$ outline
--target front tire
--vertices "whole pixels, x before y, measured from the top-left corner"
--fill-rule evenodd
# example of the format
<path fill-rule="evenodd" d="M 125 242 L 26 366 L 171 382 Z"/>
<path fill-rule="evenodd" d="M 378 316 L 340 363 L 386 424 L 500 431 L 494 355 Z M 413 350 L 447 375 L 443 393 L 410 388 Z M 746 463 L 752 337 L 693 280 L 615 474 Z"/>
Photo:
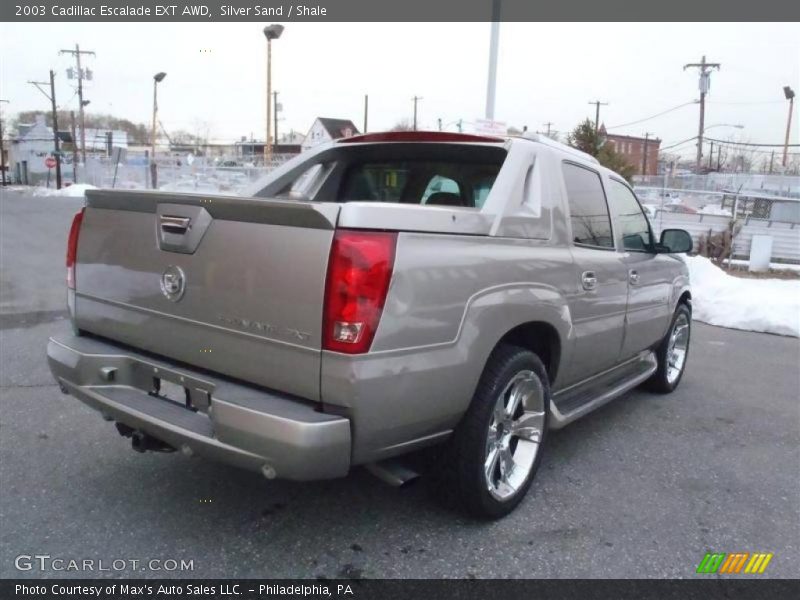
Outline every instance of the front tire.
<path fill-rule="evenodd" d="M 691 333 L 691 312 L 687 305 L 679 304 L 676 310 L 667 334 L 656 350 L 656 356 L 658 364 L 657 370 L 646 383 L 647 388 L 658 393 L 670 393 L 676 389 L 680 382 L 684 373 L 688 356 Z"/>
<path fill-rule="evenodd" d="M 534 353 L 516 346 L 500 345 L 492 354 L 485 368 L 470 406 L 448 444 L 443 457 L 442 472 L 444 485 L 439 488 L 450 500 L 474 516 L 495 519 L 510 513 L 520 502 L 530 486 L 539 465 L 546 434 L 550 395 L 549 382 L 544 365 Z"/>

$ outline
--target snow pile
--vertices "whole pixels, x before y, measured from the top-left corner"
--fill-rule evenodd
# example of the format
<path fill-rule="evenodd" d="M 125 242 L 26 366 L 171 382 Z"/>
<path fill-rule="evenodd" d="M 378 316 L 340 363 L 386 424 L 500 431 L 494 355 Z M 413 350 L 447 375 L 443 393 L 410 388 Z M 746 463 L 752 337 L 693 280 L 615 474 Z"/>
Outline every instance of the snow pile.
<path fill-rule="evenodd" d="M 689 268 L 692 290 L 693 319 L 714 325 L 743 330 L 763 332 L 800 337 L 800 280 L 791 280 L 738 278 L 727 274 L 705 257 L 693 256 L 684 258 Z"/>
<path fill-rule="evenodd" d="M 702 214 L 711 215 L 723 216 L 732 217 L 731 210 L 725 209 L 718 205 L 704 205 L 698 212 Z"/>
<path fill-rule="evenodd" d="M 80 197 L 86 196 L 85 195 L 86 190 L 97 189 L 95 186 L 88 184 L 74 184 L 58 190 L 53 188 L 39 187 L 34 188 L 33 195 L 40 196 Z"/>

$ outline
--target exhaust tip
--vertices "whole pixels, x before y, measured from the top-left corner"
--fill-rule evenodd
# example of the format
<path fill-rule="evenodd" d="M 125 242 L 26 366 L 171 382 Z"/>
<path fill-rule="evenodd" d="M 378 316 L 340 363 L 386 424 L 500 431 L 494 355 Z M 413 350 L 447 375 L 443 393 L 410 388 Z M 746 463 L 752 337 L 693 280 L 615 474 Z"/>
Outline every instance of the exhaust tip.
<path fill-rule="evenodd" d="M 130 435 L 132 448 L 135 452 L 143 453 L 148 451 L 161 452 L 174 452 L 175 448 L 164 442 L 140 430 L 132 430 Z M 120 431 L 121 424 L 117 424 Z M 130 428 L 123 425 L 123 428 Z"/>
<path fill-rule="evenodd" d="M 383 461 L 365 465 L 366 470 L 389 485 L 395 487 L 405 487 L 416 481 L 421 475 L 397 460 L 390 459 Z"/>

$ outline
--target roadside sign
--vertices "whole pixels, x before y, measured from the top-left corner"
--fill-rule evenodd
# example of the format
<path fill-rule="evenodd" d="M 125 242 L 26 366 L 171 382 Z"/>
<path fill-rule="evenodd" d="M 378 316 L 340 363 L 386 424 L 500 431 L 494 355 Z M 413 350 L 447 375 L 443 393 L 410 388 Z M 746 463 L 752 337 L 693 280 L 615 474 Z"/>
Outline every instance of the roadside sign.
<path fill-rule="evenodd" d="M 476 133 L 488 135 L 506 135 L 507 131 L 507 124 L 504 122 L 488 120 L 489 119 L 476 119 L 475 126 Z"/>
<path fill-rule="evenodd" d="M 56 167 L 57 163 L 56 159 L 51 156 L 47 156 L 44 162 L 46 167 L 49 169 Z"/>

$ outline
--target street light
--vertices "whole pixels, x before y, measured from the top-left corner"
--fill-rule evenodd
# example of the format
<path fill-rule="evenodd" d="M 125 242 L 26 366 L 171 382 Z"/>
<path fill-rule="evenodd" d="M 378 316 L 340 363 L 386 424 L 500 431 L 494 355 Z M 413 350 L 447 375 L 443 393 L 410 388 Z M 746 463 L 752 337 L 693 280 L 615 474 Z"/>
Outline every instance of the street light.
<path fill-rule="evenodd" d="M 715 124 L 704 128 L 704 132 L 712 128 L 719 127 L 730 127 L 738 129 L 743 129 L 745 125 L 739 124 L 726 124 L 722 123 L 724 124 Z"/>
<path fill-rule="evenodd" d="M 153 76 L 154 83 L 153 92 L 153 114 L 152 125 L 151 148 L 151 175 L 152 185 L 155 190 L 157 187 L 157 169 L 155 161 L 156 145 L 157 109 L 158 111 L 157 96 L 157 86 L 166 76 L 166 72 L 159 72 Z"/>
<path fill-rule="evenodd" d="M 284 30 L 284 26 L 277 24 L 272 24 L 265 27 L 263 30 L 267 43 L 267 64 L 266 68 L 267 72 L 266 93 L 266 138 L 264 148 L 264 156 L 265 168 L 269 165 L 272 157 L 271 136 L 271 104 L 272 100 L 271 79 L 271 41 L 279 38 Z"/>
<path fill-rule="evenodd" d="M 791 124 L 793 109 L 793 104 L 795 93 L 790 86 L 784 86 L 783 89 L 785 97 L 789 102 L 789 108 L 786 132 L 782 163 L 782 167 L 786 167 L 788 152 L 788 147 L 790 136 Z"/>

